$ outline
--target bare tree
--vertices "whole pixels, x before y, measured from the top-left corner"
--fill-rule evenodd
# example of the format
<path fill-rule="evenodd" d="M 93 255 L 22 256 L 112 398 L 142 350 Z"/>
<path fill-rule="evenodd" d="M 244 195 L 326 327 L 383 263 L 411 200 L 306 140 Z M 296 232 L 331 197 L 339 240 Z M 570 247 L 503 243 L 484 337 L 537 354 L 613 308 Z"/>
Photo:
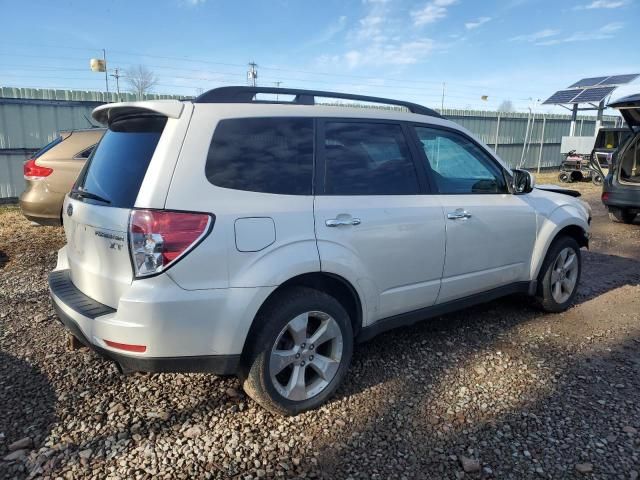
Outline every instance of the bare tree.
<path fill-rule="evenodd" d="M 514 112 L 515 110 L 513 103 L 511 100 L 503 100 L 500 104 L 498 108 L 499 113 L 500 112 L 506 112 L 504 113 Z"/>
<path fill-rule="evenodd" d="M 157 83 L 158 79 L 153 72 L 143 65 L 139 65 L 126 72 L 126 80 L 130 87 L 133 93 L 135 93 L 140 100 L 144 99 L 144 94 L 149 92 Z"/>

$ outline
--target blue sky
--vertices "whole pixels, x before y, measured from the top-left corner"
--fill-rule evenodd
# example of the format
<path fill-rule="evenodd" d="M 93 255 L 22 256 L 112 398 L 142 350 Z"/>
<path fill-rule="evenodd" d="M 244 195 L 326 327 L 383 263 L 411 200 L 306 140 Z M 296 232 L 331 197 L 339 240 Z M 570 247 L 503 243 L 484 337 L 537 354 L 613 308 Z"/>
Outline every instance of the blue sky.
<path fill-rule="evenodd" d="M 535 106 L 535 99 L 544 99 L 582 77 L 640 72 L 640 52 L 637 46 L 637 26 L 640 20 L 640 0 L 512 0 L 500 1 L 444 0 L 324 0 L 320 2 L 285 0 L 239 0 L 74 1 L 0 1 L 4 19 L 0 47 L 0 85 L 70 88 L 93 90 L 104 89 L 104 76 L 88 71 L 89 58 L 99 56 L 105 47 L 110 71 L 117 67 L 124 71 L 142 63 L 158 76 L 155 92 L 191 95 L 218 85 L 246 84 L 246 64 L 253 60 L 258 63 L 259 84 L 338 90 L 407 99 L 439 108 L 445 82 L 444 107 L 495 109 L 502 100 L 511 100 L 519 111 L 532 105 L 539 111 L 558 111 L 549 106 Z M 615 92 L 614 97 L 640 91 L 639 81 Z"/>

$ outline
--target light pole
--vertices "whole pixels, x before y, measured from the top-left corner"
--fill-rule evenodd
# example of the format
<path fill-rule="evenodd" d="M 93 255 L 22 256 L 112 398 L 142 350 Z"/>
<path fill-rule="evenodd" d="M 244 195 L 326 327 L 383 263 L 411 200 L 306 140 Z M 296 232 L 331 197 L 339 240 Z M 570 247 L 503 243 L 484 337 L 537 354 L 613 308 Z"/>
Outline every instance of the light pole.
<path fill-rule="evenodd" d="M 109 75 L 116 79 L 116 86 L 117 96 L 117 100 L 120 101 L 119 79 L 122 75 L 119 74 L 119 68 L 115 68 L 115 73 Z"/>
<path fill-rule="evenodd" d="M 105 83 L 107 96 L 109 96 L 108 76 L 107 71 L 106 51 L 106 49 L 102 49 L 103 53 L 104 70 L 105 74 Z"/>

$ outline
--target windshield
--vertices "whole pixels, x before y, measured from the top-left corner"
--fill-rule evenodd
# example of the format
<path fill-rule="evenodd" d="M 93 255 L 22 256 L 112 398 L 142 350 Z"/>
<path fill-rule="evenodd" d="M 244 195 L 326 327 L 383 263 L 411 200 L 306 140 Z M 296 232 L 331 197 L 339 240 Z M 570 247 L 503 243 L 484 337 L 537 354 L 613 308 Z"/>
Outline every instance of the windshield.
<path fill-rule="evenodd" d="M 166 117 L 147 116 L 126 118 L 112 123 L 90 158 L 75 187 L 105 199 L 114 207 L 129 208 L 134 206 L 140 187 L 163 130 L 166 123 Z M 83 201 L 93 202 L 98 200 L 87 197 Z"/>

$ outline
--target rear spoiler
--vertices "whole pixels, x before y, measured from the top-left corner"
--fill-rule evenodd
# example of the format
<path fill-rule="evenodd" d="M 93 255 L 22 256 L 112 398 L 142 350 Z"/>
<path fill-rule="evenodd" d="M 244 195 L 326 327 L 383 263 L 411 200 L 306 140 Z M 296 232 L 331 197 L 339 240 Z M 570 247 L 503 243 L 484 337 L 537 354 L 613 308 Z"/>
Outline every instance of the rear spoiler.
<path fill-rule="evenodd" d="M 103 124 L 108 124 L 119 117 L 137 114 L 155 114 L 171 118 L 179 118 L 184 107 L 183 102 L 176 100 L 168 99 L 170 100 L 158 100 L 133 102 L 111 103 L 99 106 L 93 110 L 92 115 L 95 120 Z"/>

